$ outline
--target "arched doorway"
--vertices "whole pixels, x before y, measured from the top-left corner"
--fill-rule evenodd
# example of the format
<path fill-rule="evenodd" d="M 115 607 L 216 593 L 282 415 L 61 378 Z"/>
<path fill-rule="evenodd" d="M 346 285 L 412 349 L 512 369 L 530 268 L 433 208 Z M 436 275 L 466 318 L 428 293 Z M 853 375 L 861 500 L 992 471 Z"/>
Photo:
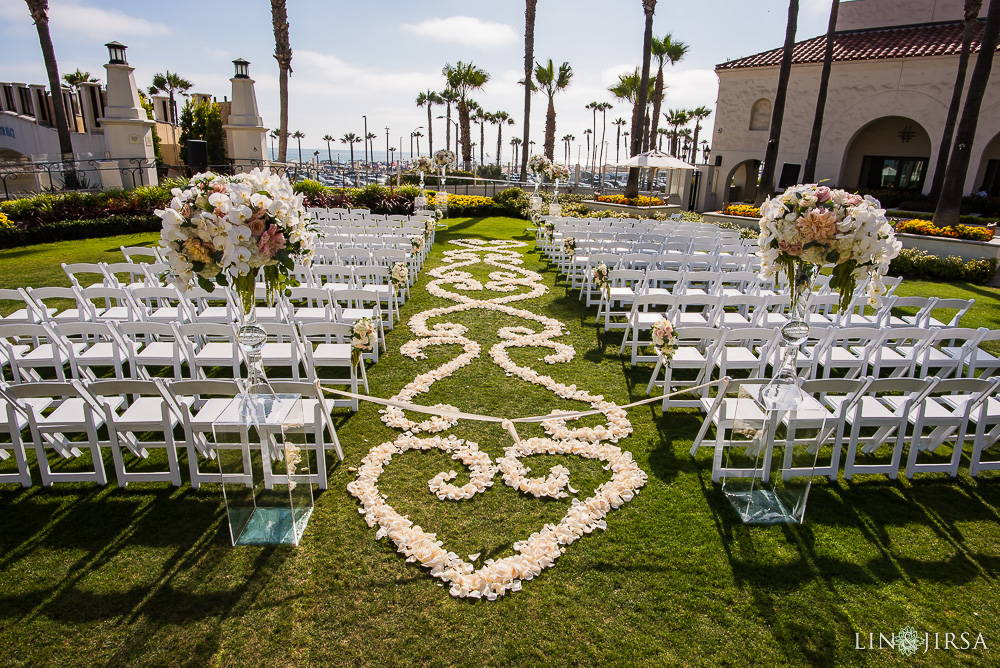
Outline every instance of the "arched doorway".
<path fill-rule="evenodd" d="M 753 202 L 756 198 L 761 162 L 755 159 L 750 159 L 739 163 L 732 168 L 725 182 L 726 188 L 722 195 L 724 201 L 736 203 L 747 202 Z"/>
<path fill-rule="evenodd" d="M 973 184 L 974 193 L 985 191 L 989 197 L 1000 197 L 1000 134 L 996 134 L 983 152 L 980 166 Z"/>
<path fill-rule="evenodd" d="M 914 120 L 900 116 L 890 116 L 877 119 L 865 125 L 854 136 L 848 146 L 840 185 L 847 188 L 887 189 L 897 189 L 922 191 L 931 155 L 931 140 L 925 129 Z"/>
<path fill-rule="evenodd" d="M 12 149 L 6 148 L 0 148 L 0 163 L 11 162 L 22 162 L 28 160 L 28 157 Z"/>

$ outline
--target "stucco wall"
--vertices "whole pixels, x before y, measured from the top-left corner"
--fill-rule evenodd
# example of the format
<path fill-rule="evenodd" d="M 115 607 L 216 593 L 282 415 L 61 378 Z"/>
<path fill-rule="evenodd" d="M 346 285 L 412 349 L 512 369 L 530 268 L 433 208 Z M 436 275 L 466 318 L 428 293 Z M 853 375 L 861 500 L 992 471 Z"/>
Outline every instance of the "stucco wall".
<path fill-rule="evenodd" d="M 839 10 L 837 27 L 838 31 L 854 30 L 877 27 L 885 27 L 960 20 L 964 17 L 964 0 L 842 0 Z M 991 0 L 985 0 L 979 16 L 985 16 Z"/>
<path fill-rule="evenodd" d="M 33 117 L 27 117 L 4 111 L 0 113 L 0 127 L 5 128 L 0 133 L 0 148 L 8 149 L 25 156 L 42 161 L 49 160 L 56 161 L 60 159 L 60 152 L 58 138 L 55 129 L 37 124 Z M 71 140 L 75 154 L 78 160 L 103 157 L 105 150 L 104 136 L 100 134 L 71 133 Z"/>
<path fill-rule="evenodd" d="M 909 119 L 922 128 L 930 138 L 929 166 L 924 190 L 930 187 L 940 139 L 957 68 L 957 56 L 904 59 L 834 62 L 816 173 L 817 180 L 828 179 L 831 183 L 852 188 L 857 186 L 857 173 L 849 165 L 849 149 L 853 139 L 869 124 L 883 117 L 898 116 Z M 773 100 L 777 83 L 778 67 L 717 70 L 720 82 L 713 140 L 713 156 L 722 156 L 721 174 L 726 175 L 743 160 L 763 160 L 769 132 L 749 130 L 751 109 L 756 101 L 762 98 Z M 776 176 L 784 163 L 804 164 L 812 125 L 821 69 L 821 64 L 793 65 L 788 92 Z M 982 107 L 965 190 L 972 193 L 978 188 L 984 149 L 1000 132 L 1000 68 L 994 68 Z M 717 202 L 725 201 L 727 183 L 722 178 L 716 190 Z M 912 155 L 907 144 L 900 141 L 898 155 Z"/>

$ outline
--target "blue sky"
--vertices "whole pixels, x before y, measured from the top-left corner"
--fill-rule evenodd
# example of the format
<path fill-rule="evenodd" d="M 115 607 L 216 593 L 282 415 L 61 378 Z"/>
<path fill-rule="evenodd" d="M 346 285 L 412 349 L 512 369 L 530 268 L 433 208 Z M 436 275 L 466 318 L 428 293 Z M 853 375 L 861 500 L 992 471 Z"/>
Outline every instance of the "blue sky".
<path fill-rule="evenodd" d="M 486 110 L 510 112 L 518 125 L 504 127 L 504 160 L 509 159 L 509 137 L 521 134 L 523 94 L 516 82 L 523 74 L 524 2 L 478 2 L 445 0 L 354 2 L 288 0 L 292 61 L 289 129 L 307 133 L 302 146 L 326 150 L 322 135 L 362 134 L 364 113 L 368 116 L 368 130 L 377 134 L 376 150 L 384 150 L 387 125 L 392 146 L 402 141 L 407 156 L 411 131 L 427 124 L 426 111 L 413 103 L 419 91 L 443 88 L 442 65 L 470 60 L 493 76 L 485 89 L 474 96 Z M 104 79 L 105 43 L 116 39 L 129 47 L 128 58 L 140 88 L 147 88 L 154 73 L 169 69 L 194 82 L 193 91 L 228 97 L 233 58 L 249 59 L 264 125 L 276 128 L 278 112 L 277 72 L 268 2 L 190 2 L 151 3 L 120 0 L 50 0 L 51 30 L 61 74 L 80 68 Z M 569 132 L 582 145 L 593 116 L 584 107 L 589 101 L 615 101 L 606 90 L 622 74 L 641 64 L 643 20 L 641 0 L 538 0 L 535 39 L 535 60 L 569 61 L 575 72 L 571 87 L 556 97 L 557 139 Z M 786 0 L 704 0 L 700 2 L 659 0 L 654 21 L 654 35 L 669 33 L 691 47 L 685 59 L 666 72 L 667 91 L 664 108 L 706 106 L 714 109 L 717 87 L 715 64 L 779 46 L 784 39 Z M 44 84 L 45 73 L 35 31 L 24 0 L 0 0 L 1 80 Z M 798 40 L 824 33 L 831 0 L 801 0 Z M 532 137 L 541 147 L 546 99 L 537 95 L 532 102 Z M 607 140 L 613 155 L 614 133 L 610 121 L 629 112 L 618 103 L 608 114 Z M 486 152 L 495 154 L 496 128 L 487 126 Z M 435 145 L 442 146 L 444 120 L 435 120 Z M 421 145 L 426 152 L 426 127 Z"/>

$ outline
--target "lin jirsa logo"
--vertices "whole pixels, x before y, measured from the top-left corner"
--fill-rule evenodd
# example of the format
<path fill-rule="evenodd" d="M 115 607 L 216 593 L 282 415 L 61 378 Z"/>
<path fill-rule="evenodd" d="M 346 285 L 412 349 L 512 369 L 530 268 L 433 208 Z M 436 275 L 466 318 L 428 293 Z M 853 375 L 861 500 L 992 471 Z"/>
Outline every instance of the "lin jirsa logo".
<path fill-rule="evenodd" d="M 911 656 L 918 653 L 925 653 L 931 650 L 987 650 L 988 646 L 982 634 L 967 631 L 959 633 L 920 633 L 911 626 L 905 626 L 898 632 L 890 635 L 869 633 L 866 644 L 861 633 L 855 633 L 855 650 L 897 649 L 903 656 Z"/>

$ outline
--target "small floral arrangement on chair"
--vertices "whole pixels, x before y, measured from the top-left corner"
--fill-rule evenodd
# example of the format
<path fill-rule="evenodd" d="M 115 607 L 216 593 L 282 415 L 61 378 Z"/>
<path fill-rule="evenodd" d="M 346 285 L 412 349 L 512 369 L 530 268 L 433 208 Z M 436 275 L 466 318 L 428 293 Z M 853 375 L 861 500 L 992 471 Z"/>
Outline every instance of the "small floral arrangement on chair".
<path fill-rule="evenodd" d="M 554 234 L 555 224 L 553 221 L 547 221 L 542 224 L 542 229 L 546 240 L 551 240 Z"/>
<path fill-rule="evenodd" d="M 571 256 L 574 255 L 576 246 L 575 237 L 567 237 L 563 242 L 563 249 L 566 254 Z"/>
<path fill-rule="evenodd" d="M 351 348 L 352 356 L 352 365 L 357 366 L 361 359 L 362 355 L 373 351 L 375 343 L 375 326 L 370 318 L 364 317 L 355 322 L 352 328 Z"/>
<path fill-rule="evenodd" d="M 424 240 L 423 236 L 419 235 L 410 235 L 411 246 L 413 253 L 420 253 L 424 246 Z"/>
<path fill-rule="evenodd" d="M 424 236 L 429 240 L 432 235 L 436 225 L 435 221 L 427 220 L 425 224 Z"/>
<path fill-rule="evenodd" d="M 609 270 L 607 266 L 603 261 L 595 267 L 591 269 L 591 274 L 594 284 L 606 298 L 608 297 L 610 292 L 610 287 Z"/>
<path fill-rule="evenodd" d="M 670 320 L 662 318 L 653 325 L 652 332 L 652 339 L 653 345 L 657 352 L 664 362 L 669 362 L 675 354 L 678 346 L 677 342 L 678 338 L 676 331 Z"/>
<path fill-rule="evenodd" d="M 390 273 L 390 279 L 394 287 L 398 291 L 408 280 L 408 270 L 407 265 L 403 262 L 395 262 L 392 266 Z"/>
<path fill-rule="evenodd" d="M 539 175 L 548 173 L 551 168 L 553 163 L 545 156 L 540 154 L 532 155 L 528 162 L 528 167 L 531 172 Z"/>

